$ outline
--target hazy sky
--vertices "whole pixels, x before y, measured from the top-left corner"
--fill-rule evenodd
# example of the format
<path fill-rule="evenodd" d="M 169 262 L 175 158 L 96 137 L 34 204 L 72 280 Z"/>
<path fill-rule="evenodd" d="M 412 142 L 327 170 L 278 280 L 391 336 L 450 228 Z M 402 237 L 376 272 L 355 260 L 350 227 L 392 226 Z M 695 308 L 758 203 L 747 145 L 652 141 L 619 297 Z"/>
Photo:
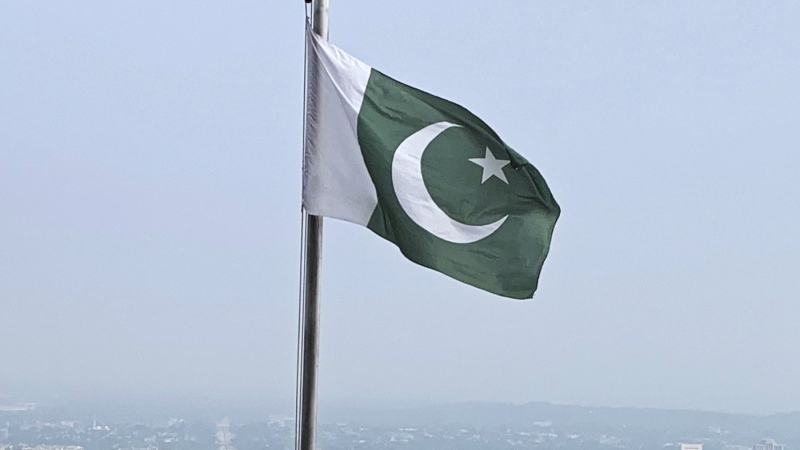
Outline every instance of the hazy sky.
<path fill-rule="evenodd" d="M 468 107 L 542 171 L 563 210 L 535 299 L 523 302 L 498 298 L 406 261 L 390 243 L 355 225 L 328 220 L 325 227 L 320 394 L 326 399 L 554 401 L 564 403 L 716 409 L 761 412 L 800 409 L 800 64 L 800 3 L 707 1 L 403 1 L 331 0 L 331 40 L 367 63 L 400 80 Z M 301 0 L 263 0 L 250 2 L 98 2 L 8 1 L 0 3 L 0 392 L 169 394 L 291 398 L 294 393 L 299 253 L 304 17 Z"/>

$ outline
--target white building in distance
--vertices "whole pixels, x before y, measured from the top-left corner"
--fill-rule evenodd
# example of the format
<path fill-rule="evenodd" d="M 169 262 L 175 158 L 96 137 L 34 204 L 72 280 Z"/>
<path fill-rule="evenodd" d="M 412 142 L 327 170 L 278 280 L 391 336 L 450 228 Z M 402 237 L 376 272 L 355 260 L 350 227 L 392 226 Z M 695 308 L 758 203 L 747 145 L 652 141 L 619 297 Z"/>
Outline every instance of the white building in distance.
<path fill-rule="evenodd" d="M 753 447 L 753 450 L 785 450 L 784 446 L 776 443 L 775 439 L 764 439 Z"/>
<path fill-rule="evenodd" d="M 692 444 L 683 443 L 679 444 L 678 450 L 703 450 L 703 444 Z"/>

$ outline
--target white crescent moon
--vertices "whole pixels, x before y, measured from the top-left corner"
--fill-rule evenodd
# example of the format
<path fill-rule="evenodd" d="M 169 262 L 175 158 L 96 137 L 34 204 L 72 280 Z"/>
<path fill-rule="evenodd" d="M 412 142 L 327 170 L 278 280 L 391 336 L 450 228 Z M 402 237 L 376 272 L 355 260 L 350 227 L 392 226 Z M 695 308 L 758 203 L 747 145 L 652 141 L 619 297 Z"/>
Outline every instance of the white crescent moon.
<path fill-rule="evenodd" d="M 422 156 L 430 142 L 448 128 L 461 126 L 444 121 L 429 125 L 406 138 L 398 147 L 393 157 L 392 166 L 392 180 L 395 193 L 403 210 L 416 224 L 432 234 L 444 240 L 455 243 L 464 244 L 478 241 L 494 233 L 504 222 L 508 216 L 486 225 L 477 226 L 464 224 L 453 219 L 437 206 L 423 182 L 421 161 Z"/>

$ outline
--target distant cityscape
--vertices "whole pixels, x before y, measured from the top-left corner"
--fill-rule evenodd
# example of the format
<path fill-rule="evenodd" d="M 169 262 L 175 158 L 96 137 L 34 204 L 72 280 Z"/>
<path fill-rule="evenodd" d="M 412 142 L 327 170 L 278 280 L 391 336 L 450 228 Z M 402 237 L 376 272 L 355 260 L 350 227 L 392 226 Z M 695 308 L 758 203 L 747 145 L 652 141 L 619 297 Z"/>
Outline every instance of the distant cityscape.
<path fill-rule="evenodd" d="M 596 422 L 578 416 L 587 413 L 586 408 L 540 405 L 536 412 L 552 410 L 555 417 L 551 420 L 535 420 L 504 425 L 489 420 L 483 425 L 464 418 L 462 425 L 446 417 L 448 409 L 408 411 L 395 415 L 398 423 L 391 426 L 392 414 L 375 420 L 354 419 L 338 422 L 323 422 L 318 429 L 318 446 L 319 450 L 418 449 L 435 450 L 446 449 L 486 450 L 511 449 L 576 449 L 747 450 L 799 450 L 798 441 L 800 431 L 783 436 L 768 436 L 757 430 L 770 425 L 752 425 L 745 420 L 730 418 L 741 423 L 740 428 L 734 429 L 729 424 L 698 427 L 675 419 L 678 415 L 664 416 L 663 424 L 645 421 L 632 424 L 627 410 L 600 410 Z M 0 406 L 0 450 L 225 450 L 294 449 L 294 420 L 290 417 L 273 415 L 262 420 L 233 421 L 225 417 L 215 421 L 186 418 L 172 418 L 159 423 L 109 421 L 97 416 L 86 422 L 56 415 L 60 410 L 47 410 L 32 404 Z M 564 408 L 574 408 L 575 416 L 566 416 Z M 496 420 L 501 407 L 495 406 L 495 414 L 486 410 Z M 710 416 L 697 416 L 698 423 L 707 420 Z M 521 410 L 520 415 L 532 414 L 530 410 Z M 449 410 L 459 411 L 459 405 L 454 405 Z M 561 421 L 557 417 L 578 417 Z M 654 410 L 641 410 L 645 416 Z M 473 405 L 468 406 L 477 412 L 481 410 Z M 691 419 L 693 412 L 686 412 L 687 418 Z M 595 410 L 588 410 L 588 415 L 595 414 Z"/>

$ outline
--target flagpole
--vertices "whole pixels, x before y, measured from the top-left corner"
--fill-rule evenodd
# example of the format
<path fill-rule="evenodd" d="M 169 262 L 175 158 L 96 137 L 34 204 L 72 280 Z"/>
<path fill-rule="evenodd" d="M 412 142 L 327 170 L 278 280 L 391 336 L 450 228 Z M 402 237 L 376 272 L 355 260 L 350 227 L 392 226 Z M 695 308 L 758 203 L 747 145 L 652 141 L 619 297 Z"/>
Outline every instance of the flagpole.
<path fill-rule="evenodd" d="M 304 239 L 305 261 L 303 287 L 301 335 L 299 386 L 297 404 L 298 409 L 296 429 L 296 450 L 314 450 L 316 446 L 317 392 L 317 378 L 319 354 L 319 332 L 320 310 L 319 302 L 320 292 L 319 284 L 322 243 L 322 217 L 306 213 L 306 227 Z M 328 35 L 328 16 L 329 0 L 313 0 L 312 31 L 327 41 Z M 318 65 L 311 65 L 311 70 L 318 70 Z M 310 80 L 319 80 L 319 77 L 309 77 Z"/>

